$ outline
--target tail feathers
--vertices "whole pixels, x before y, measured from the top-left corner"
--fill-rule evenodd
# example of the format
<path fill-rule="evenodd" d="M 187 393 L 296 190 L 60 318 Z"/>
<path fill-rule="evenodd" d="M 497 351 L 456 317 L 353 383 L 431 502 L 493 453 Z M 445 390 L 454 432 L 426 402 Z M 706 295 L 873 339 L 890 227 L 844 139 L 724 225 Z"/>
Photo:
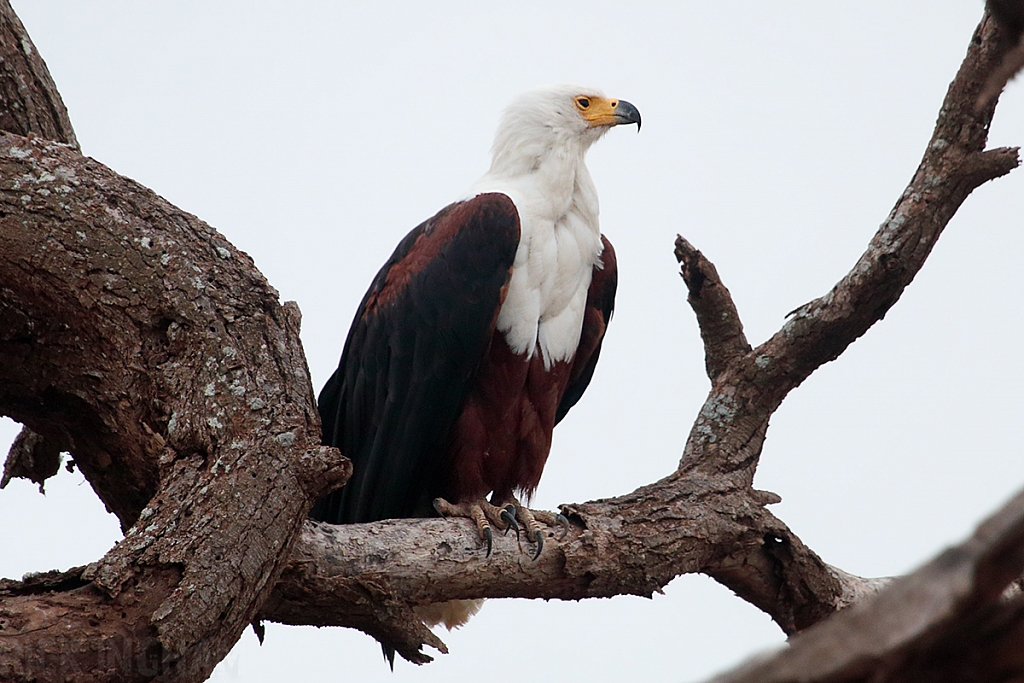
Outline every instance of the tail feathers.
<path fill-rule="evenodd" d="M 463 626 L 473 616 L 478 612 L 484 603 L 483 598 L 473 600 L 454 600 L 415 607 L 414 612 L 429 628 L 442 623 L 449 630 Z"/>

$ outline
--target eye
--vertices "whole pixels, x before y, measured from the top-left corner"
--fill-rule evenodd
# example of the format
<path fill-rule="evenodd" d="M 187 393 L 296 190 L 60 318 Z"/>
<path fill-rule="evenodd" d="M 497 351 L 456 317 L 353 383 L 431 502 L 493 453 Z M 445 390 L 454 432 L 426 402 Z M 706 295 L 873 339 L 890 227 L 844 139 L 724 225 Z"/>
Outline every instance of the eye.
<path fill-rule="evenodd" d="M 582 110 L 589 108 L 590 104 L 590 100 L 585 97 L 577 97 L 576 102 L 577 106 Z"/>

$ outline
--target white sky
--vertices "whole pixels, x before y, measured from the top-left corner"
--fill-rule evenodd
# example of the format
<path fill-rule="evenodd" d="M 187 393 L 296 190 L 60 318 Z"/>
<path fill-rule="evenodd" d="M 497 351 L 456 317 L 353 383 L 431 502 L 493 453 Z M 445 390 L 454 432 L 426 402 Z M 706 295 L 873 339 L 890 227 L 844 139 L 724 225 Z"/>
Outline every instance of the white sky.
<path fill-rule="evenodd" d="M 982 8 L 981 0 L 820 2 L 478 2 L 397 3 L 14 0 L 15 6 L 54 75 L 85 152 L 206 220 L 252 257 L 285 300 L 297 300 L 303 312 L 303 341 L 317 390 L 332 372 L 355 307 L 376 270 L 407 230 L 465 191 L 488 166 L 490 141 L 501 109 L 522 90 L 550 82 L 583 82 L 635 103 L 643 115 L 643 131 L 616 129 L 590 151 L 589 164 L 601 195 L 603 229 L 616 246 L 621 271 L 617 308 L 594 383 L 560 429 L 536 501 L 538 508 L 625 493 L 672 471 L 708 388 L 699 336 L 672 253 L 674 236 L 681 232 L 712 259 L 733 294 L 752 342 L 761 342 L 781 325 L 787 312 L 825 292 L 851 267 L 913 173 Z M 790 396 L 773 420 L 755 485 L 784 497 L 773 510 L 830 564 L 867 576 L 903 573 L 961 537 L 1024 483 L 1021 339 L 1024 170 L 975 191 L 955 218 L 921 274 L 884 321 Z M 680 578 L 653 600 L 627 597 L 582 602 L 493 601 L 463 630 L 442 636 L 452 653 L 423 668 L 399 661 L 390 675 L 373 640 L 353 630 L 271 627 L 262 649 L 247 632 L 213 680 L 274 681 L 292 679 L 431 682 L 513 670 L 540 681 L 698 680 L 784 639 L 768 618 L 707 578 Z M 0 496 L 0 577 L 96 560 L 120 537 L 116 525 L 77 474 L 61 473 L 40 497 L 31 483 L 15 480 Z M 1005 95 L 992 130 L 992 146 L 1024 144 L 1024 86 Z M 15 425 L 1 421 L 0 450 L 15 436 Z"/>

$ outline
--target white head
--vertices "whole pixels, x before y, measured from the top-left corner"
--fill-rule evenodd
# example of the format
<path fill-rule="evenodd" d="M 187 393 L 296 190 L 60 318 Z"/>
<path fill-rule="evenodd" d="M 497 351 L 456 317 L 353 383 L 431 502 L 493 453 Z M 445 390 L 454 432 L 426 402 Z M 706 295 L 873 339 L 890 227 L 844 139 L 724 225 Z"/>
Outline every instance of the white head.
<path fill-rule="evenodd" d="M 491 175 L 518 176 L 538 169 L 551 156 L 565 160 L 572 159 L 581 161 L 588 148 L 613 126 L 625 123 L 642 123 L 637 108 L 625 101 L 606 97 L 596 89 L 570 85 L 556 85 L 536 89 L 523 94 L 506 109 L 497 131 L 492 149 Z"/>

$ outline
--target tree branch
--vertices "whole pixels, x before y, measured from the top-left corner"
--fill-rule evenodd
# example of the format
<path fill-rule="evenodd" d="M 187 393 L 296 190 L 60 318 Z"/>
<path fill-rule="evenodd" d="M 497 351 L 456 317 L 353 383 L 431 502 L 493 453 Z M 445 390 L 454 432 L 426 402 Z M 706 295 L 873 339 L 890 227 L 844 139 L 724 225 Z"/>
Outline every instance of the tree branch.
<path fill-rule="evenodd" d="M 919 271 L 948 221 L 974 188 L 1013 169 L 1019 162 L 1016 149 L 983 150 L 996 100 L 979 112 L 974 107 L 986 76 L 998 67 L 1007 48 L 994 21 L 986 14 L 975 32 L 965 58 L 945 97 L 931 142 L 914 177 L 854 268 L 825 296 L 798 309 L 775 336 L 746 354 L 740 354 L 741 323 L 725 287 L 715 281 L 714 296 L 695 299 L 692 293 L 705 277 L 718 281 L 712 267 L 694 268 L 693 262 L 707 260 L 684 240 L 677 241 L 677 251 L 705 343 L 717 341 L 718 348 L 707 350 L 712 389 L 690 433 L 679 469 L 681 478 L 701 474 L 719 483 L 741 488 L 751 487 L 771 416 L 788 393 L 824 363 L 834 359 L 887 312 Z M 820 618 L 829 609 L 844 606 L 842 578 L 829 582 L 820 559 L 796 540 L 782 542 L 747 543 L 731 567 L 706 570 L 711 575 L 771 615 L 787 632 L 808 626 L 810 621 L 787 622 L 783 606 L 799 604 L 803 597 L 798 590 L 773 596 L 764 579 L 773 570 L 784 585 L 793 586 L 816 576 L 815 585 L 827 588 L 811 594 L 809 613 Z M 781 550 L 800 560 L 787 566 L 775 564 Z"/>
<path fill-rule="evenodd" d="M 757 589 L 748 589 L 742 596 L 767 612 L 790 634 L 844 607 L 843 596 L 866 595 L 881 586 L 827 567 L 763 506 L 778 497 L 749 490 L 721 491 L 714 482 L 692 478 L 664 480 L 619 498 L 561 507 L 573 525 L 568 537 L 558 540 L 558 529 L 548 529 L 544 550 L 535 562 L 512 535 L 495 539 L 495 550 L 488 558 L 481 550 L 478 532 L 465 520 L 392 520 L 369 524 L 335 526 L 308 523 L 278 586 L 261 611 L 260 618 L 283 623 L 356 627 L 393 646 L 411 662 L 429 660 L 418 649 L 428 642 L 409 630 L 408 615 L 392 606 L 428 604 L 453 599 L 517 597 L 572 600 L 628 594 L 650 597 L 682 573 L 705 572 L 728 585 L 748 585 L 730 579 L 736 574 L 757 575 Z M 762 555 L 750 549 L 768 548 Z"/>
<path fill-rule="evenodd" d="M 736 479 L 737 483 L 751 485 L 769 420 L 787 394 L 824 363 L 834 359 L 886 314 L 921 268 L 949 220 L 972 190 L 985 182 L 1007 173 L 1019 164 L 1017 149 L 983 150 L 996 101 L 978 113 L 974 106 L 987 75 L 998 67 L 1007 49 L 993 20 L 986 14 L 971 40 L 968 52 L 944 99 L 933 136 L 915 176 L 853 269 L 826 295 L 796 310 L 777 334 L 753 350 L 740 356 L 742 333 L 739 318 L 724 286 L 716 285 L 714 299 L 693 299 L 693 286 L 701 287 L 702 276 L 690 275 L 691 300 L 704 338 L 718 344 L 706 353 L 713 387 L 689 437 L 680 467 L 684 472 L 697 471 Z M 683 262 L 685 279 L 697 252 L 685 240 L 677 243 L 677 257 Z M 711 272 L 705 267 L 695 272 Z"/>
<path fill-rule="evenodd" d="M 4 489 L 12 478 L 24 478 L 38 484 L 40 493 L 44 493 L 44 482 L 58 472 L 61 462 L 61 452 L 68 449 L 66 442 L 59 439 L 49 438 L 24 427 L 11 446 L 0 483 L 0 489 Z"/>
<path fill-rule="evenodd" d="M 688 301 L 697 317 L 704 345 L 707 374 L 714 384 L 730 365 L 750 352 L 751 348 L 745 336 L 740 318 L 729 292 L 721 281 L 713 264 L 698 250 L 681 236 L 677 236 L 675 247 L 676 258 L 682 266 L 681 273 L 689 292 Z"/>
<path fill-rule="evenodd" d="M 716 683 L 767 683 L 791 681 L 840 683 L 844 681 L 996 681 L 1019 680 L 1024 674 L 1024 659 L 1020 655 L 1024 641 L 1024 596 L 1001 599 L 1004 589 L 1024 570 L 1024 490 L 978 528 L 969 540 L 944 552 L 912 574 L 893 581 L 890 588 L 792 639 L 789 646 L 767 661 L 754 662 L 715 679 Z"/>
<path fill-rule="evenodd" d="M 201 680 L 230 649 L 273 586 L 312 501 L 348 478 L 351 463 L 319 444 L 319 422 L 298 334 L 298 310 L 284 306 L 250 261 L 207 225 L 64 145 L 0 134 L 0 410 L 40 433 L 65 434 L 76 464 L 127 531 L 124 541 L 80 575 L 89 585 L 42 595 L 8 591 L 1 610 L 10 625 L 0 640 L 0 677 L 4 680 L 59 680 L 62 669 L 38 663 L 59 661 L 93 671 L 89 680 L 144 680 L 150 668 L 173 680 Z M 127 671 L 105 666 L 114 651 L 123 654 Z"/>
<path fill-rule="evenodd" d="M 46 66 L 8 0 L 0 0 L 0 130 L 25 136 L 36 135 L 46 139 L 65 143 L 77 150 L 79 146 L 66 109 Z"/>
<path fill-rule="evenodd" d="M 941 233 L 964 200 L 975 188 L 1016 168 L 1019 163 L 1017 148 L 983 151 L 996 102 L 976 113 L 974 105 L 987 75 L 997 68 L 1005 52 L 996 23 L 986 14 L 972 38 L 966 56 L 943 101 L 933 135 L 915 175 L 855 266 L 828 294 L 797 309 L 780 331 L 754 352 L 766 359 L 763 380 L 774 388 L 766 398 L 774 405 L 825 362 L 832 361 L 888 312 L 924 264 Z"/>

